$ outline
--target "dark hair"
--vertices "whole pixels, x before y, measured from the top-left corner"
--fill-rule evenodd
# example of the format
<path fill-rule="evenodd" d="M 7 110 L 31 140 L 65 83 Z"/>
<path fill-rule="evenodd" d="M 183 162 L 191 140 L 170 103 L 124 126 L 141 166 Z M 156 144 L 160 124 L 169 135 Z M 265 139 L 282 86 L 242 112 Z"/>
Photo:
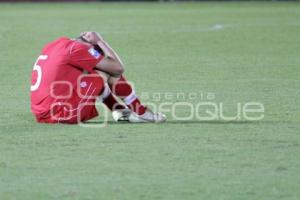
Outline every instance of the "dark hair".
<path fill-rule="evenodd" d="M 103 55 L 104 53 L 102 49 L 97 45 L 94 45 L 94 49 L 99 52 L 99 53 Z"/>
<path fill-rule="evenodd" d="M 78 38 L 77 36 L 77 39 L 81 39 L 83 41 L 87 43 L 89 43 L 83 36 L 79 36 Z"/>
<path fill-rule="evenodd" d="M 94 49 L 99 52 L 99 53 L 104 54 L 103 50 L 97 45 L 93 45 Z M 84 42 L 89 43 L 84 37 L 80 36 L 76 38 L 79 39 L 83 41 Z"/>

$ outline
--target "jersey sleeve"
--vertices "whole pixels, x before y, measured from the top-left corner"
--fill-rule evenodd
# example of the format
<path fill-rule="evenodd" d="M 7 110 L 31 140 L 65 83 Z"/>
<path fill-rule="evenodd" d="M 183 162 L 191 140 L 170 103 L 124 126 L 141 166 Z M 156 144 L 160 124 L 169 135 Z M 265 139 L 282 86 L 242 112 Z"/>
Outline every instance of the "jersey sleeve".
<path fill-rule="evenodd" d="M 93 47 L 92 47 L 82 44 L 75 43 L 71 49 L 70 50 L 70 63 L 75 66 L 88 71 L 91 72 L 102 59 L 103 57 L 103 55 L 99 52 Z"/>

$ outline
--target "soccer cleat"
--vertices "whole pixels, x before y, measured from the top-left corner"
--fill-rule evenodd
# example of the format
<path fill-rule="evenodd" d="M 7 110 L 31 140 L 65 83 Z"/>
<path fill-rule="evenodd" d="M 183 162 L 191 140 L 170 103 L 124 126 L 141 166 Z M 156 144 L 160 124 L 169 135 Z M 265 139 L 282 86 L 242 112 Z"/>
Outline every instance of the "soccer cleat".
<path fill-rule="evenodd" d="M 121 121 L 129 121 L 129 116 L 130 116 L 132 112 L 130 109 L 124 108 L 126 109 L 121 109 L 115 110 L 112 112 L 112 116 L 113 118 L 116 122 Z"/>
<path fill-rule="evenodd" d="M 132 112 L 129 116 L 128 118 L 129 122 L 134 123 L 145 123 L 149 122 L 156 123 L 161 123 L 166 121 L 166 117 L 163 113 L 157 112 L 158 113 L 153 113 L 151 110 L 147 109 L 145 113 L 141 115 L 137 115 L 136 113 Z"/>

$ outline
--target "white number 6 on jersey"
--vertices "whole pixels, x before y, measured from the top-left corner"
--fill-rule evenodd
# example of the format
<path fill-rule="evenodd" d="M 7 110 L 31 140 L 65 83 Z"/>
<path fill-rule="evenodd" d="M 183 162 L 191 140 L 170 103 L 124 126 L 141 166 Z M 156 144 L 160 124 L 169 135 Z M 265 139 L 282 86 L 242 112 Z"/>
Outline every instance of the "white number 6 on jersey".
<path fill-rule="evenodd" d="M 42 76 L 42 72 L 41 65 L 40 67 L 37 63 L 41 60 L 45 60 L 49 57 L 46 55 L 40 55 L 36 61 L 33 68 L 33 72 L 35 69 L 37 72 L 37 79 L 35 84 L 33 85 L 31 85 L 31 91 L 36 91 L 38 88 L 41 82 Z"/>

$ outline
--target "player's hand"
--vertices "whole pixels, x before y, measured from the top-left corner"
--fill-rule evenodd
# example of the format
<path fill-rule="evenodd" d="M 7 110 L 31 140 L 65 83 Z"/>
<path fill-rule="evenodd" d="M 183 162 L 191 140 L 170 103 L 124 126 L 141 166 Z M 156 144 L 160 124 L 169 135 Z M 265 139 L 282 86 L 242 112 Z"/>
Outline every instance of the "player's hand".
<path fill-rule="evenodd" d="M 83 32 L 82 34 L 81 32 L 81 37 L 82 37 L 87 41 L 93 45 L 95 45 L 99 42 L 104 40 L 103 39 L 101 35 L 99 33 L 95 32 Z"/>

